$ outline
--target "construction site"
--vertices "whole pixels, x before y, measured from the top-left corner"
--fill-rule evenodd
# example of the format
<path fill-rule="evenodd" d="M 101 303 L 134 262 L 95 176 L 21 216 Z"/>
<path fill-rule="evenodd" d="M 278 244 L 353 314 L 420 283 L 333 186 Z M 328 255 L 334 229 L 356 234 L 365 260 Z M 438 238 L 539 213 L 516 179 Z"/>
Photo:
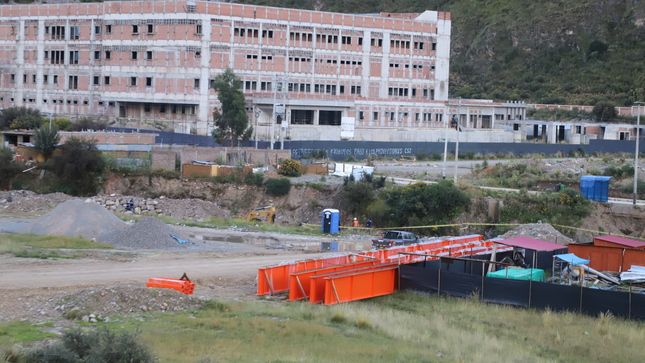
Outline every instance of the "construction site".
<path fill-rule="evenodd" d="M 566 236 L 545 222 L 514 226 L 505 233 L 494 237 L 470 233 L 465 224 L 459 236 L 424 237 L 416 244 L 375 249 L 370 241 L 382 230 L 349 226 L 351 217 L 337 218 L 339 233 L 321 234 L 321 213 L 337 204 L 342 178 L 329 175 L 326 190 L 299 186 L 283 197 L 269 196 L 248 186 L 228 186 L 217 199 L 190 197 L 213 194 L 205 180 L 184 179 L 184 185 L 193 191 L 186 199 L 165 196 L 181 186 L 177 181 L 154 180 L 156 198 L 127 194 L 133 183 L 116 178 L 107 181 L 103 194 L 81 199 L 60 193 L 40 194 L 24 190 L 0 192 L 0 233 L 20 239 L 24 236 L 64 236 L 102 243 L 103 248 L 37 249 L 46 256 L 26 255 L 21 257 L 9 250 L 0 254 L 0 324 L 18 322 L 48 325 L 42 329 L 55 335 L 81 323 L 90 327 L 131 322 L 155 322 L 166 313 L 193 315 L 209 304 L 258 303 L 268 306 L 318 306 L 325 309 L 354 309 L 356 303 L 368 302 L 402 291 L 457 298 L 548 311 L 642 319 L 645 279 L 641 266 L 645 265 L 645 243 L 638 241 L 643 221 L 629 206 L 612 203 L 599 204 L 595 214 L 584 221 L 582 229 L 600 225 L 616 235 L 586 234 Z M 258 229 L 259 224 L 282 226 L 299 225 L 312 231 L 302 234 L 288 234 Z M 490 202 L 484 199 L 459 219 L 473 223 L 486 220 L 480 213 Z M 203 225 L 210 217 L 226 221 L 237 216 L 256 225 Z M 319 174 L 293 178 L 304 184 L 320 180 Z M 251 205 L 269 205 L 237 212 L 242 200 Z M 397 163 L 385 164 L 376 168 L 395 168 Z M 635 239 L 616 236 L 629 232 Z M 413 166 L 397 166 L 406 173 Z"/>
<path fill-rule="evenodd" d="M 186 272 L 194 281 L 194 294 L 177 298 L 177 305 L 170 307 L 179 311 L 188 307 L 193 299 L 232 298 L 254 299 L 257 295 L 282 296 L 289 301 L 306 300 L 313 303 L 335 304 L 389 294 L 402 288 L 463 297 L 478 293 L 482 301 L 504 302 L 517 305 L 550 307 L 596 314 L 594 310 L 582 306 L 579 294 L 617 293 L 616 286 L 630 287 L 620 294 L 633 303 L 640 297 L 640 277 L 621 283 L 619 273 L 629 271 L 632 265 L 643 265 L 645 243 L 617 236 L 597 237 L 590 243 L 577 243 L 547 224 L 531 224 L 519 226 L 496 238 L 484 240 L 482 235 L 425 238 L 420 244 L 372 250 L 369 235 L 354 233 L 335 235 L 288 235 L 271 232 L 260 232 L 238 227 L 210 228 L 189 227 L 183 224 L 167 224 L 151 216 L 125 222 L 113 213 L 118 210 L 123 212 L 134 199 L 126 196 L 100 196 L 84 199 L 75 198 L 62 194 L 39 195 L 28 191 L 0 192 L 0 207 L 4 212 L 0 225 L 1 233 L 76 236 L 107 244 L 113 248 L 106 250 L 62 251 L 74 259 L 18 259 L 9 255 L 1 255 L 3 294 L 0 313 L 1 320 L 40 319 L 55 319 L 78 307 L 74 304 L 58 304 L 56 300 L 81 288 L 114 291 L 126 290 L 130 294 L 145 290 L 145 280 L 157 277 L 177 278 Z M 231 217 L 230 211 L 215 203 L 191 199 L 179 200 L 163 198 L 154 200 L 137 199 L 136 208 L 141 212 L 198 220 L 210 216 Z M 572 288 L 576 295 L 569 296 L 571 305 L 549 300 L 540 304 L 529 300 L 538 286 L 555 286 L 560 289 Z M 123 307 L 110 301 L 110 295 L 101 292 L 97 310 L 127 312 L 170 308 L 162 305 L 140 304 L 134 297 Z M 574 254 L 593 270 L 563 269 L 573 263 L 555 256 Z M 614 314 L 629 317 L 643 316 L 630 302 L 627 312 L 618 307 L 610 309 Z M 526 295 L 515 301 L 506 296 L 508 284 L 520 284 L 516 291 L 525 291 Z M 491 297 L 495 286 L 501 286 L 503 298 Z M 496 272 L 510 279 L 498 280 L 488 275 Z M 521 253 L 524 263 L 516 263 L 516 253 Z M 460 288 L 452 292 L 451 278 Z M 27 304 L 11 304 L 18 299 L 25 300 Z M 514 277 L 519 270 L 532 272 Z M 603 303 L 601 308 L 606 309 L 612 304 Z M 326 245 L 329 252 L 321 252 Z"/>

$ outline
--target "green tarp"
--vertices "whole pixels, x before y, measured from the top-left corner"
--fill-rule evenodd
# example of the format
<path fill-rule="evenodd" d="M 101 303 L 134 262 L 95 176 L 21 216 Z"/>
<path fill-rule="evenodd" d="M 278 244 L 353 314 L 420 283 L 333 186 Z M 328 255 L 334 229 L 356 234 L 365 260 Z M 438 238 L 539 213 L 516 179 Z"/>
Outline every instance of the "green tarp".
<path fill-rule="evenodd" d="M 544 270 L 540 269 L 527 269 L 510 268 L 488 273 L 485 275 L 488 277 L 505 278 L 523 280 L 530 280 L 544 282 L 546 281 Z"/>

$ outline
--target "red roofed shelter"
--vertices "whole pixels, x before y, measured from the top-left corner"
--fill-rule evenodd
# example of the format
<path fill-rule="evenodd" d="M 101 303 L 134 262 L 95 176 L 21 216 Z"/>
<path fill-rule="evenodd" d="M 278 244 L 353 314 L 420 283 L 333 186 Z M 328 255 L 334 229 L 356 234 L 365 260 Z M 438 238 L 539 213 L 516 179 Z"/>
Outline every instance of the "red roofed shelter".
<path fill-rule="evenodd" d="M 593 242 L 594 246 L 618 247 L 623 248 L 628 248 L 641 249 L 645 250 L 645 242 L 638 241 L 622 237 L 611 235 L 602 236 L 594 237 Z"/>

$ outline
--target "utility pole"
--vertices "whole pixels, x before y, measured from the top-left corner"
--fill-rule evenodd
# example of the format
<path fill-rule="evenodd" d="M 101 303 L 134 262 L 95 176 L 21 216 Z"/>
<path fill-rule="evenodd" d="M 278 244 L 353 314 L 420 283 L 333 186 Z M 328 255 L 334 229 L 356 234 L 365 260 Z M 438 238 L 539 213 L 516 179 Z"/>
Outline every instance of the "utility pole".
<path fill-rule="evenodd" d="M 637 121 L 636 134 L 635 157 L 634 166 L 634 171 L 633 194 L 633 205 L 635 206 L 637 203 L 637 193 L 638 171 L 639 145 L 640 139 L 640 121 L 641 107 L 643 106 L 638 105 Z M 644 104 L 645 102 L 633 102 L 636 104 Z"/>
<path fill-rule="evenodd" d="M 260 110 L 254 107 L 254 116 L 255 126 L 254 133 L 255 145 L 255 149 L 258 149 L 258 137 L 259 129 L 258 131 L 259 122 L 259 118 L 261 114 Z"/>
<path fill-rule="evenodd" d="M 270 149 L 273 150 L 274 148 L 275 135 L 275 131 L 276 119 L 277 119 L 276 114 L 277 94 L 276 89 L 277 91 L 277 87 L 273 87 L 273 106 L 271 119 L 270 134 Z M 277 77 L 275 79 L 277 82 Z"/>
<path fill-rule="evenodd" d="M 445 130 L 444 147 L 443 162 L 442 179 L 446 179 L 446 164 L 447 160 L 448 138 L 448 114 L 444 111 L 443 115 L 442 113 L 443 122 L 444 120 Z"/>
<path fill-rule="evenodd" d="M 460 113 L 461 97 L 458 97 L 457 119 L 457 123 L 456 127 L 457 133 L 456 140 L 455 159 L 454 180 L 455 185 L 457 181 L 458 163 L 459 142 L 460 134 L 460 127 L 461 129 L 460 120 Z"/>

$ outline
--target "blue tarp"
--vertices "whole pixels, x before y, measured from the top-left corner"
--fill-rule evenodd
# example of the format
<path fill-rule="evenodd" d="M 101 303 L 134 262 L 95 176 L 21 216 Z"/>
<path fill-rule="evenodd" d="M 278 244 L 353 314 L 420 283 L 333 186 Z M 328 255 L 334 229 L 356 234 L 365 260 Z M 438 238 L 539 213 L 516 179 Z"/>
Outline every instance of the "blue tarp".
<path fill-rule="evenodd" d="M 596 176 L 586 175 L 581 177 L 580 182 L 580 191 L 583 196 L 587 199 L 600 202 L 608 202 L 608 191 L 609 181 L 612 177 L 602 176 Z"/>
<path fill-rule="evenodd" d="M 592 187 L 595 185 L 596 181 L 604 182 L 608 181 L 613 177 L 609 176 L 594 176 L 586 175 L 581 177 L 580 181 L 581 187 Z"/>
<path fill-rule="evenodd" d="M 570 253 L 566 254 L 555 255 L 554 257 L 574 265 L 588 264 L 590 260 L 586 260 L 578 257 L 574 254 Z"/>

